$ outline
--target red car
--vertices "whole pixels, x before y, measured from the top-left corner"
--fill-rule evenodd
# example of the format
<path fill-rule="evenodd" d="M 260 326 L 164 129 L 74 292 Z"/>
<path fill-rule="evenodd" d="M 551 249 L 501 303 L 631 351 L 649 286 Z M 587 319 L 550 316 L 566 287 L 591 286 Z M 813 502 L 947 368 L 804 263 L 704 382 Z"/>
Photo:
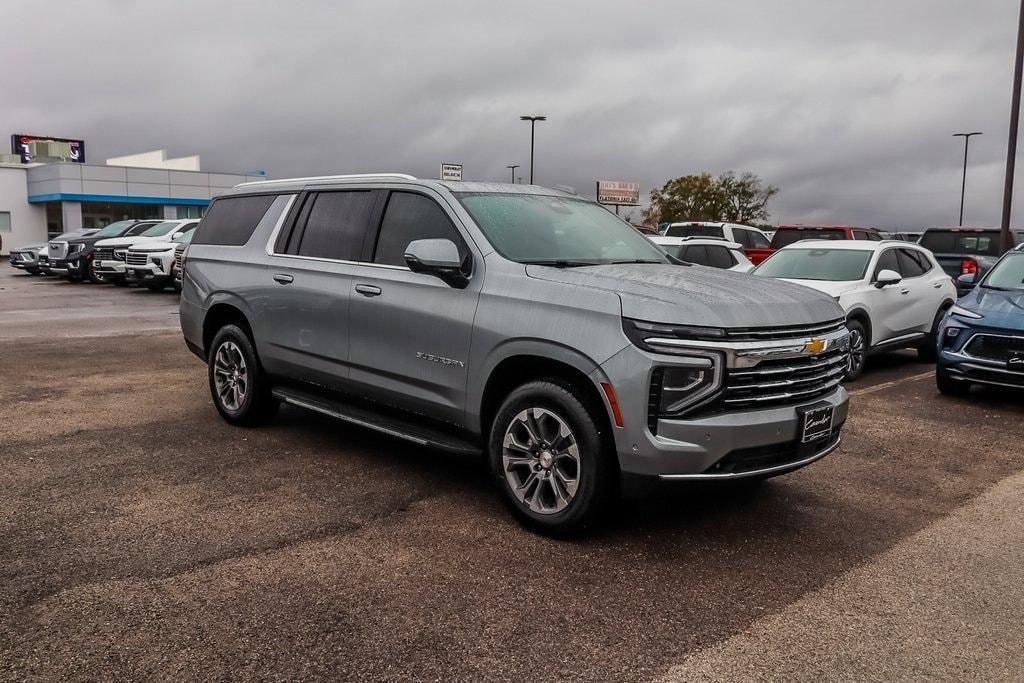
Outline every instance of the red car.
<path fill-rule="evenodd" d="M 780 225 L 773 235 L 769 249 L 759 250 L 756 255 L 747 254 L 755 265 L 761 262 L 777 250 L 785 246 L 799 241 L 812 239 L 827 240 L 853 240 L 880 241 L 884 239 L 878 230 L 874 228 L 839 225 L 794 225 Z"/>

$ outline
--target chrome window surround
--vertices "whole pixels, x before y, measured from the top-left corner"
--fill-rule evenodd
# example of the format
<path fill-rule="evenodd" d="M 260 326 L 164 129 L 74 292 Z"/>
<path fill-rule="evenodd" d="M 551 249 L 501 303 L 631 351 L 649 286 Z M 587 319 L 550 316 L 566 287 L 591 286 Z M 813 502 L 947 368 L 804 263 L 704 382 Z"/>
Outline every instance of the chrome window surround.
<path fill-rule="evenodd" d="M 849 332 L 844 328 L 818 337 L 807 336 L 791 339 L 737 342 L 726 340 L 703 341 L 652 337 L 644 339 L 646 344 L 667 354 L 678 354 L 703 350 L 718 351 L 724 354 L 726 368 L 748 368 L 756 366 L 763 361 L 806 357 L 819 355 L 837 349 L 841 351 L 849 350 Z M 806 346 L 815 339 L 822 341 L 825 345 L 816 354 L 806 350 Z"/>

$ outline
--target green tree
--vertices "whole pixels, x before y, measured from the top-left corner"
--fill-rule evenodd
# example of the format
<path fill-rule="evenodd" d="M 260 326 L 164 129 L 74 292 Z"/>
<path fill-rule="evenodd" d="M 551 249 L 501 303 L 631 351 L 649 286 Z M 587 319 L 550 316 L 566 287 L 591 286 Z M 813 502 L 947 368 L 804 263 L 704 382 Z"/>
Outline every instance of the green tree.
<path fill-rule="evenodd" d="M 769 213 L 767 206 L 769 200 L 779 192 L 778 188 L 763 183 L 756 174 L 746 172 L 738 176 L 731 171 L 720 175 L 717 181 L 724 199 L 724 209 L 721 215 L 721 219 L 728 222 L 748 224 L 767 220 Z"/>
<path fill-rule="evenodd" d="M 732 171 L 721 174 L 716 180 L 710 173 L 693 174 L 670 180 L 662 188 L 651 191 L 651 206 L 642 213 L 645 223 L 696 221 L 722 221 L 744 223 L 766 220 L 769 214 L 767 207 L 768 202 L 779 190 L 775 187 L 764 184 L 757 175 L 747 172 L 737 175 Z"/>

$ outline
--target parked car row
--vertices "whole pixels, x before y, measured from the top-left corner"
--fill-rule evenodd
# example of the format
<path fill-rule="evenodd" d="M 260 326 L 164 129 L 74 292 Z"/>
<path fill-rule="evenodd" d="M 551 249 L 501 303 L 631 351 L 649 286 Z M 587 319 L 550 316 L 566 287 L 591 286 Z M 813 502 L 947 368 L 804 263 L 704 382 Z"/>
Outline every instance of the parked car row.
<path fill-rule="evenodd" d="M 176 220 L 126 220 L 112 223 L 101 229 L 85 229 L 62 234 L 47 243 L 11 250 L 10 265 L 31 274 L 56 275 L 75 281 L 87 280 L 94 283 L 111 283 L 116 285 L 139 284 L 158 292 L 169 285 L 180 291 L 180 280 L 176 270 L 177 256 L 186 246 L 199 223 L 198 219 Z"/>

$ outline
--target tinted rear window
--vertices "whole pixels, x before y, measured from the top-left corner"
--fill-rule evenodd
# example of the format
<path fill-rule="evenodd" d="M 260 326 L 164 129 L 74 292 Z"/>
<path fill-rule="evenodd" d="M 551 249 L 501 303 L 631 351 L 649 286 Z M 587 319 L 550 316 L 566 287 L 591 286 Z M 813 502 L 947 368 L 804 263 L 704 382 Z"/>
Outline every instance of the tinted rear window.
<path fill-rule="evenodd" d="M 259 222 L 275 199 L 275 195 L 226 197 L 215 200 L 202 220 L 192 243 L 199 244 L 241 246 L 247 243 Z"/>
<path fill-rule="evenodd" d="M 814 239 L 831 240 L 841 240 L 845 239 L 845 232 L 840 229 L 780 229 L 774 234 L 771 244 L 772 247 L 777 249 L 802 240 Z"/>
<path fill-rule="evenodd" d="M 937 254 L 963 254 L 996 256 L 1002 253 L 1000 246 L 1000 235 L 998 231 L 980 231 L 976 232 L 968 231 L 929 230 L 921 237 L 919 244 Z"/>
<path fill-rule="evenodd" d="M 665 235 L 674 237 L 693 236 L 716 237 L 722 238 L 724 235 L 723 228 L 719 226 L 693 225 L 675 225 L 667 228 Z"/>

